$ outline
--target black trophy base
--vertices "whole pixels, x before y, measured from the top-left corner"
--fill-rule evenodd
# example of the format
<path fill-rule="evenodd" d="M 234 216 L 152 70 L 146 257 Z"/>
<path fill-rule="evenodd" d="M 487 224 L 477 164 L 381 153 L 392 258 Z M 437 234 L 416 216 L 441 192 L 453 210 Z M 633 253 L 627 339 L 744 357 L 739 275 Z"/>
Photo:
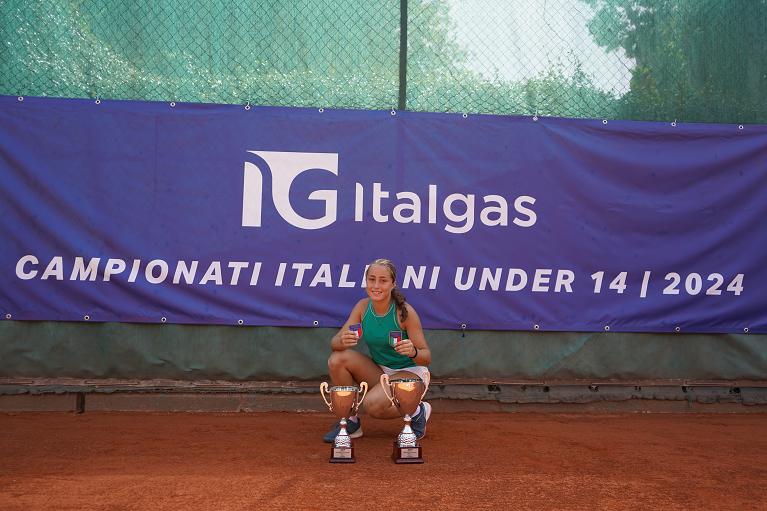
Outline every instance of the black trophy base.
<path fill-rule="evenodd" d="M 400 447 L 396 440 L 393 444 L 392 460 L 397 464 L 420 464 L 424 463 L 422 456 L 421 444 L 417 443 L 415 447 Z"/>
<path fill-rule="evenodd" d="M 339 447 L 331 446 L 331 452 L 329 462 L 332 463 L 355 463 L 354 452 L 354 447 Z"/>

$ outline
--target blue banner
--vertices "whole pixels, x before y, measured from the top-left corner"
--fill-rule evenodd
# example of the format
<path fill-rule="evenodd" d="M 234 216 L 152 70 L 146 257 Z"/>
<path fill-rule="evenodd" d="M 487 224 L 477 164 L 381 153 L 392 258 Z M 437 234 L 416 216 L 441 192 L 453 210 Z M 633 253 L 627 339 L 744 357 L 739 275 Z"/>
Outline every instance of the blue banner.
<path fill-rule="evenodd" d="M 767 126 L 712 125 L 376 111 L 360 111 L 0 97 L 0 213 L 2 217 L 0 260 L 0 311 L 5 319 L 193 323 L 298 326 L 339 326 L 357 299 L 364 297 L 364 265 L 381 256 L 398 265 L 398 285 L 428 328 L 520 330 L 690 332 L 767 332 L 767 231 L 761 224 L 767 216 Z"/>

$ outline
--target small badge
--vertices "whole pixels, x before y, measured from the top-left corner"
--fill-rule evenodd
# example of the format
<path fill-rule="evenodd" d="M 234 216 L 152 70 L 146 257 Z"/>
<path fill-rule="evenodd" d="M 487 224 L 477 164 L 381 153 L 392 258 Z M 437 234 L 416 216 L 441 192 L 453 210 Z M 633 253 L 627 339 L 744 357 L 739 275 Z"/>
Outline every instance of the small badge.
<path fill-rule="evenodd" d="M 398 343 L 402 342 L 402 332 L 399 330 L 389 331 L 389 342 L 390 346 L 395 347 Z"/>

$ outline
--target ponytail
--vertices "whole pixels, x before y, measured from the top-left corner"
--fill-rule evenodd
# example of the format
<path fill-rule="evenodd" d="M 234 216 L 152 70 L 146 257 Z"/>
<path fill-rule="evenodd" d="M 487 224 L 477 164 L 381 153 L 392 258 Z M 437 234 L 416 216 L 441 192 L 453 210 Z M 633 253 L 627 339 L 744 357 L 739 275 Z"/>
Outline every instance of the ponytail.
<path fill-rule="evenodd" d="M 403 322 L 407 319 L 408 313 L 406 305 L 406 300 L 403 294 L 395 287 L 392 291 L 392 299 L 394 300 L 396 309 L 399 310 L 400 316 L 401 321 Z"/>

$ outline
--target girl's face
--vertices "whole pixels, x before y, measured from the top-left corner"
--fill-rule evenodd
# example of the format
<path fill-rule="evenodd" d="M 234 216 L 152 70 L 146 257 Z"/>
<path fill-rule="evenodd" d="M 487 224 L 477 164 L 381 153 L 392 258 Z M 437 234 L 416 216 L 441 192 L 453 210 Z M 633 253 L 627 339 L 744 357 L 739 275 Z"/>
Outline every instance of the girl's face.
<path fill-rule="evenodd" d="M 366 279 L 366 292 L 370 299 L 377 302 L 385 302 L 391 299 L 391 293 L 395 286 L 395 284 L 387 267 L 373 264 L 369 267 Z"/>

